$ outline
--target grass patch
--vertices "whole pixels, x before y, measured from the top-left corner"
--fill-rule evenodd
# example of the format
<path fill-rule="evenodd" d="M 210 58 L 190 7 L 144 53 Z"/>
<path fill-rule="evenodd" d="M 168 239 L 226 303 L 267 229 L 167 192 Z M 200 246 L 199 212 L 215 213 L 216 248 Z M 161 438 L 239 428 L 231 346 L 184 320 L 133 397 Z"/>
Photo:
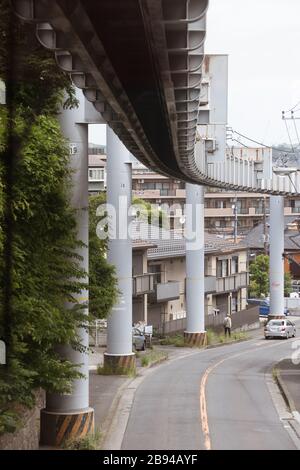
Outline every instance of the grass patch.
<path fill-rule="evenodd" d="M 176 334 L 178 335 L 170 336 L 169 336 L 165 338 L 160 341 L 160 344 L 166 346 L 185 347 L 185 344 L 183 335 Z"/>
<path fill-rule="evenodd" d="M 68 450 L 98 450 L 100 446 L 100 442 L 102 438 L 102 433 L 98 430 L 97 429 L 94 433 L 90 433 L 83 437 L 71 438 L 66 440 L 63 445 L 63 449 Z"/>
<path fill-rule="evenodd" d="M 277 367 L 274 367 L 272 371 L 272 376 L 274 381 L 277 381 L 279 376 L 279 371 Z"/>
<path fill-rule="evenodd" d="M 224 333 L 216 333 L 212 330 L 208 330 L 207 333 L 207 344 L 210 345 L 222 344 L 230 342 L 239 341 L 244 340 L 248 338 L 248 335 L 244 332 L 233 332 L 231 333 L 231 337 L 227 336 L 226 337 Z"/>
<path fill-rule="evenodd" d="M 121 375 L 131 377 L 135 377 L 136 375 L 136 369 L 135 367 L 129 368 L 131 369 L 120 367 L 111 367 L 107 365 L 99 365 L 97 369 L 97 374 L 100 375 L 107 375 L 105 376 L 114 375 Z"/>
<path fill-rule="evenodd" d="M 207 345 L 224 344 L 228 342 L 239 341 L 247 339 L 248 335 L 244 332 L 232 332 L 230 337 L 225 337 L 224 333 L 217 333 L 210 329 L 207 329 Z M 161 340 L 160 341 L 160 345 L 167 346 L 184 347 L 186 346 L 183 335 L 177 334 L 178 335 L 169 336 Z"/>
<path fill-rule="evenodd" d="M 143 355 L 141 359 L 141 363 L 142 367 L 146 367 L 149 366 L 154 363 L 164 360 L 168 358 L 168 354 L 162 351 L 158 351 L 152 350 L 152 351 Z"/>

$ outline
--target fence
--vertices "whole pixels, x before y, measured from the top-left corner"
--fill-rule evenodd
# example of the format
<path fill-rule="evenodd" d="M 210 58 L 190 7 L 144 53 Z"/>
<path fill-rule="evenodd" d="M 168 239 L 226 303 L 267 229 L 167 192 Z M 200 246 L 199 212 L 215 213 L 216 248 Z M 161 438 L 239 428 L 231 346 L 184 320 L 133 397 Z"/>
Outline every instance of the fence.
<path fill-rule="evenodd" d="M 241 329 L 248 329 L 252 325 L 259 324 L 259 308 L 256 306 L 232 314 L 232 330 Z M 159 335 L 170 335 L 182 332 L 186 330 L 187 321 L 186 317 L 181 319 L 179 319 L 166 322 L 159 326 L 158 331 L 157 331 Z M 220 314 L 216 315 L 205 315 L 205 329 L 211 329 L 215 331 L 221 331 L 223 328 L 223 324 L 226 314 Z"/>
<path fill-rule="evenodd" d="M 96 320 L 90 328 L 89 333 L 89 345 L 92 346 L 97 347 L 101 347 L 106 346 L 107 340 L 107 324 L 105 320 Z"/>

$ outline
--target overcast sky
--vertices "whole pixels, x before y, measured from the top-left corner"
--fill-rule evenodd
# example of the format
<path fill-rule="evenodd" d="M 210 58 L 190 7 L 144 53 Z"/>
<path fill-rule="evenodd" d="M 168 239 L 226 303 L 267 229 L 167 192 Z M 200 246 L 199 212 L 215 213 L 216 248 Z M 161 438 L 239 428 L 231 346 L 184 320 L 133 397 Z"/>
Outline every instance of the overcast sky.
<path fill-rule="evenodd" d="M 229 99 L 228 122 L 235 130 L 268 144 L 288 142 L 288 135 L 281 117 L 281 110 L 287 110 L 300 101 L 300 0 L 210 0 L 207 30 L 206 53 L 220 53 L 229 55 Z M 91 126 L 90 141 L 97 143 L 105 143 L 105 131 L 104 126 Z M 293 123 L 289 122 L 290 130 L 293 141 L 297 141 L 296 134 Z M 300 121 L 296 121 L 299 128 L 300 135 Z"/>

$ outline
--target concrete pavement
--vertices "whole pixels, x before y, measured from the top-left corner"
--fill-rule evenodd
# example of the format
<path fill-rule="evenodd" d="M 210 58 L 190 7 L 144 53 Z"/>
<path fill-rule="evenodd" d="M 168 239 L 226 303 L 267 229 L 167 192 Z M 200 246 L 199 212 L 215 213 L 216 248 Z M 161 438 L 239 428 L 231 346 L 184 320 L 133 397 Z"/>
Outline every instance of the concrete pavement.
<path fill-rule="evenodd" d="M 91 404 L 95 409 L 96 426 L 104 433 L 103 449 L 112 450 L 119 449 L 142 450 L 219 449 L 296 449 L 300 441 L 291 432 L 292 415 L 288 411 L 272 378 L 272 367 L 277 361 L 290 358 L 295 350 L 295 340 L 264 340 L 262 330 L 250 333 L 255 337 L 249 341 L 224 346 L 214 349 L 200 350 L 166 347 L 169 353 L 169 360 L 159 366 L 149 370 L 140 368 L 136 378 L 98 376 L 95 371 L 91 371 Z M 92 366 L 101 361 L 102 351 L 98 351 L 98 355 L 91 360 Z"/>
<path fill-rule="evenodd" d="M 296 449 L 298 445 L 297 436 L 291 436 L 291 428 L 289 424 L 293 417 L 284 409 L 285 414 L 278 415 L 278 399 L 273 392 L 273 399 L 269 387 L 272 365 L 282 359 L 291 357 L 293 350 L 293 340 L 273 340 L 266 342 L 261 333 L 259 338 L 246 342 L 211 350 L 200 351 L 190 356 L 159 367 L 151 376 L 145 378 L 136 391 L 121 448 L 130 450 L 147 449 L 170 450 L 187 449 Z"/>

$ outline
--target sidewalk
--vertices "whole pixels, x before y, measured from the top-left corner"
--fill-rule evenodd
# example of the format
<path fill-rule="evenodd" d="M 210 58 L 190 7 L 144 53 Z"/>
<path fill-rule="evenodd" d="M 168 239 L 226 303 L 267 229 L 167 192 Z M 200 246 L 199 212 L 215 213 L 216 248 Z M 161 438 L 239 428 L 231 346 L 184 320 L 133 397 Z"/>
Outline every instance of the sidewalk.
<path fill-rule="evenodd" d="M 278 371 L 277 378 L 278 383 L 282 393 L 292 413 L 297 416 L 298 420 L 300 417 L 300 365 L 294 364 L 291 359 L 285 359 L 277 364 L 276 367 Z"/>
<path fill-rule="evenodd" d="M 97 366 L 103 364 L 103 355 L 106 348 L 91 348 L 95 352 L 90 355 L 89 362 L 90 374 L 89 372 L 90 379 L 89 384 L 90 406 L 95 410 L 95 428 L 101 432 L 104 439 L 108 432 L 112 422 L 120 400 L 129 384 L 134 378 L 123 376 L 106 376 L 97 374 Z M 190 348 L 178 348 L 170 346 L 156 346 L 154 350 L 168 352 L 168 360 L 182 357 L 193 352 Z M 137 362 L 137 376 L 143 375 L 148 367 L 140 367 L 140 359 Z M 140 352 L 141 358 L 144 353 Z M 148 349 L 145 353 L 149 353 Z M 153 367 L 158 367 L 154 365 Z"/>
<path fill-rule="evenodd" d="M 97 374 L 97 366 L 103 364 L 103 358 L 106 347 L 99 347 L 97 348 L 92 348 L 93 353 L 89 357 L 90 381 L 90 406 L 94 408 L 95 412 L 95 428 L 105 435 L 109 429 L 122 394 L 128 385 L 133 379 L 125 376 L 106 376 Z M 168 360 L 182 357 L 192 352 L 191 348 L 180 348 L 173 346 L 167 346 L 155 345 L 155 350 L 160 351 L 165 351 L 168 355 Z M 254 338 L 262 336 L 262 329 L 249 331 L 249 338 Z M 137 362 L 137 375 L 143 375 L 147 368 L 140 366 L 140 358 Z M 144 352 L 138 354 L 142 357 Z M 148 348 L 145 353 L 149 353 Z"/>

